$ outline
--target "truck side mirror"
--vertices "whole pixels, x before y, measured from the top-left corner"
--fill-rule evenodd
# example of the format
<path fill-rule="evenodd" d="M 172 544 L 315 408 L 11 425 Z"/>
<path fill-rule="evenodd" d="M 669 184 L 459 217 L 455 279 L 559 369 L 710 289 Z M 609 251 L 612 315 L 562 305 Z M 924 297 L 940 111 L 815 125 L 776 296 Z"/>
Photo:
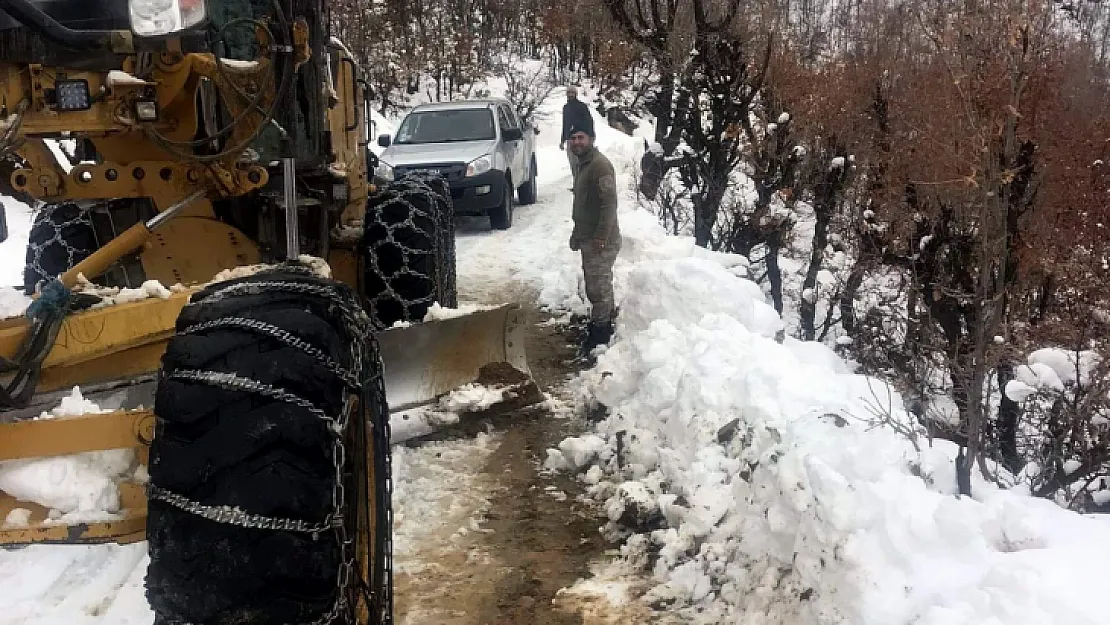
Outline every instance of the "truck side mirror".
<path fill-rule="evenodd" d="M 0 201 L 0 243 L 2 243 L 8 239 L 9 234 L 6 219 L 6 208 L 2 201 Z"/>
<path fill-rule="evenodd" d="M 391 136 L 387 134 L 383 134 L 378 136 L 378 145 L 384 148 L 390 147 L 391 143 Z"/>
<path fill-rule="evenodd" d="M 517 141 L 522 139 L 523 135 L 522 131 L 518 128 L 508 128 L 503 130 L 502 137 L 505 142 Z"/>

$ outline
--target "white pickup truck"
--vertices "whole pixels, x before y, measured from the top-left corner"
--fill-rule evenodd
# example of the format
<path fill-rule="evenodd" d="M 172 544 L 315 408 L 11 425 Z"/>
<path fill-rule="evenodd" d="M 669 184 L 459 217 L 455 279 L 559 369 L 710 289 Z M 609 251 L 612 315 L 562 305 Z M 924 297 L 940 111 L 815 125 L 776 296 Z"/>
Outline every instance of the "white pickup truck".
<path fill-rule="evenodd" d="M 409 172 L 420 171 L 435 173 L 443 177 L 450 186 L 456 215 L 487 215 L 494 229 L 507 229 L 512 225 L 514 203 L 527 204 L 535 203 L 537 190 L 536 177 L 535 135 L 540 131 L 522 121 L 508 100 L 493 98 L 418 105 L 401 121 L 395 137 L 380 135 L 377 143 L 384 148 L 375 175 L 378 181 L 388 181 Z"/>

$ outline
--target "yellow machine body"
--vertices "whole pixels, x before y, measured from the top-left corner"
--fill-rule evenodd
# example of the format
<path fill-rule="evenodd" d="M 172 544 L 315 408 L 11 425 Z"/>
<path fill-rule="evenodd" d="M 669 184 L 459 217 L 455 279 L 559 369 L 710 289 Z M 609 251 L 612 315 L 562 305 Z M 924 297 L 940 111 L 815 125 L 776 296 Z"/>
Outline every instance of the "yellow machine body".
<path fill-rule="evenodd" d="M 170 295 L 88 309 L 67 315 L 43 364 L 30 407 L 0 414 L 0 462 L 21 461 L 89 451 L 133 448 L 140 463 L 145 463 L 155 421 L 150 402 L 101 414 L 38 420 L 71 388 L 125 390 L 154 378 L 178 316 L 192 294 L 223 272 L 264 263 L 265 251 L 256 238 L 218 218 L 214 203 L 259 192 L 271 179 L 265 164 L 246 156 L 252 135 L 267 126 L 263 113 L 276 97 L 271 59 L 264 55 L 252 62 L 225 62 L 206 52 L 186 52 L 171 38 L 159 53 L 137 52 L 129 32 L 118 32 L 112 42 L 124 60 L 116 70 L 88 71 L 0 60 L 0 146 L 18 155 L 22 162 L 6 181 L 12 191 L 46 202 L 142 198 L 150 201 L 156 213 L 173 209 L 181 211 L 152 232 L 140 222 L 125 230 L 60 279 L 67 287 L 97 276 L 127 256 L 139 263 L 146 277 L 173 289 Z M 459 386 L 476 380 L 489 363 L 506 362 L 528 375 L 520 311 L 512 305 L 453 318 L 391 329 L 380 334 L 389 406 L 397 411 L 433 401 Z M 365 92 L 360 88 L 356 65 L 342 45 L 327 43 L 332 97 L 326 112 L 327 172 L 333 174 L 337 197 L 345 198 L 338 227 L 359 228 L 371 191 Z M 17 507 L 32 512 L 30 526 L 0 530 L 0 544 L 128 542 L 144 538 L 145 501 L 141 484 L 120 483 L 122 509 L 112 522 L 67 525 L 51 521 L 43 508 L 0 493 L 0 520 Z M 229 116 L 243 120 L 225 141 L 245 147 L 218 158 L 198 159 L 180 149 L 206 123 L 203 106 L 217 96 Z M 363 292 L 357 242 L 334 240 L 324 256 L 335 278 Z M 58 112 L 51 105 L 51 86 L 61 78 L 86 82 L 93 100 L 87 110 Z M 0 358 L 15 359 L 32 326 L 23 317 L 0 320 Z M 86 140 L 99 156 L 95 162 L 63 163 L 46 140 Z M 294 23 L 295 57 L 302 64 L 313 54 L 303 22 Z M 159 114 L 154 122 L 137 119 L 138 103 L 153 101 Z M 261 48 L 270 42 L 259 32 Z"/>

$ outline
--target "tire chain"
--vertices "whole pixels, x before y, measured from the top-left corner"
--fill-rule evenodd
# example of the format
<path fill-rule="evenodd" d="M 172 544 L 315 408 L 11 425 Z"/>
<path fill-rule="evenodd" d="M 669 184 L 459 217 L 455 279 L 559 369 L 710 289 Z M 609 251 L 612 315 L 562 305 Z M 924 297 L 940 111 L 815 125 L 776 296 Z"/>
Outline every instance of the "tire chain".
<path fill-rule="evenodd" d="M 441 202 L 437 206 L 437 212 L 441 228 L 440 248 L 437 252 L 437 258 L 443 261 L 438 266 L 447 268 L 446 274 L 441 277 L 444 286 L 443 295 L 446 300 L 440 304 L 447 307 L 457 307 L 457 273 L 456 258 L 454 208 L 450 187 L 446 179 L 438 175 L 413 172 L 405 175 L 404 178 L 410 178 L 425 184 L 441 198 Z"/>
<path fill-rule="evenodd" d="M 444 235 L 443 221 L 445 214 L 453 214 L 448 187 L 445 195 L 426 182 L 427 178 L 409 175 L 395 181 L 369 198 L 364 225 L 363 244 L 368 248 L 365 258 L 374 273 L 381 277 L 386 287 L 381 293 L 366 296 L 373 319 L 380 329 L 386 329 L 387 322 L 381 320 L 378 307 L 393 300 L 404 305 L 403 321 L 419 322 L 423 319 L 409 319 L 411 306 L 421 304 L 432 305 L 435 301 L 444 299 L 443 293 L 453 293 L 454 271 L 453 245 L 447 245 Z M 400 242 L 395 237 L 396 230 L 407 227 L 425 236 L 432 245 L 437 267 L 448 267 L 447 276 L 429 276 L 412 269 L 412 257 L 426 255 L 428 250 L 414 248 Z M 429 295 L 413 300 L 407 299 L 394 289 L 393 280 L 403 275 L 416 276 L 429 282 L 434 287 Z M 389 243 L 400 250 L 404 258 L 401 268 L 388 276 L 379 263 L 378 249 Z M 383 217 L 384 209 L 397 204 L 403 205 L 409 217 L 397 223 L 388 223 Z M 432 215 L 408 200 L 414 196 L 424 196 L 436 214 Z M 422 217 L 434 225 L 440 225 L 439 235 L 415 224 L 414 216 Z M 372 241 L 367 231 L 378 227 L 385 228 L 386 237 Z M 442 306 L 454 306 L 455 302 L 439 301 Z"/>
<path fill-rule="evenodd" d="M 386 398 L 381 357 L 373 333 L 373 323 L 355 297 L 349 293 L 326 285 L 275 280 L 256 282 L 242 282 L 216 288 L 205 296 L 189 302 L 188 306 L 217 302 L 238 295 L 281 292 L 317 296 L 339 310 L 351 349 L 351 365 L 347 370 L 332 361 L 321 351 L 288 332 L 257 320 L 231 317 L 185 327 L 180 333 L 197 332 L 207 328 L 240 327 L 267 335 L 287 345 L 299 347 L 328 366 L 345 384 L 349 391 L 343 413 L 339 418 L 330 417 L 310 402 L 296 395 L 236 374 L 208 371 L 184 370 L 169 374 L 171 378 L 190 380 L 223 388 L 253 392 L 296 405 L 327 421 L 333 435 L 333 463 L 336 473 L 332 496 L 332 509 L 324 522 L 315 524 L 301 520 L 273 518 L 250 514 L 229 506 L 208 506 L 149 483 L 148 498 L 163 501 L 198 516 L 217 522 L 253 529 L 318 533 L 331 529 L 336 530 L 343 555 L 343 562 L 337 574 L 337 595 L 331 611 L 307 625 L 330 625 L 343 616 L 345 623 L 353 623 L 354 619 L 347 595 L 357 556 L 353 551 L 353 538 L 347 535 L 344 513 L 346 494 L 343 480 L 346 463 L 346 449 L 342 440 L 353 408 L 357 404 L 362 411 L 368 409 L 367 396 Z M 392 464 L 389 454 L 374 453 L 383 465 L 373 469 L 384 472 L 385 527 L 376 527 L 384 554 L 386 583 L 381 584 L 384 596 L 379 599 L 387 607 L 384 624 L 392 623 Z M 289 263 L 262 270 L 253 276 L 282 272 L 316 277 L 310 268 L 296 263 Z M 387 414 L 376 427 L 372 424 L 374 443 L 388 451 L 391 432 Z M 172 620 L 166 625 L 195 625 L 186 621 Z M 375 367 L 363 367 L 367 360 L 377 363 Z"/>
<path fill-rule="evenodd" d="M 89 210 L 83 210 L 75 203 L 67 202 L 60 204 L 46 206 L 36 213 L 33 220 L 25 258 L 25 290 L 30 294 L 43 282 L 74 266 L 96 250 L 96 240 Z M 62 267 L 47 268 L 43 266 L 44 258 L 49 258 L 48 264 L 53 264 L 64 256 L 65 263 Z M 91 248 L 73 239 L 82 237 L 82 229 L 87 229 L 88 243 Z M 45 240 L 36 241 L 38 232 L 53 231 Z M 29 282 L 28 272 L 33 272 L 36 277 L 34 283 Z M 68 217 L 64 214 L 70 211 L 76 211 L 76 215 Z"/>

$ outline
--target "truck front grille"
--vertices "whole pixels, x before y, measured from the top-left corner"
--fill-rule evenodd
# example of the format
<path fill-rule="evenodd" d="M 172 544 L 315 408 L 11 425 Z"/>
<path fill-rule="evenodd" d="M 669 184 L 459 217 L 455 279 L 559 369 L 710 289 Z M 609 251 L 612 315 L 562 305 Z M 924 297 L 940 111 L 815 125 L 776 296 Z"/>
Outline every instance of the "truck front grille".
<path fill-rule="evenodd" d="M 465 164 L 454 163 L 452 164 L 427 164 L 398 166 L 394 168 L 395 175 L 399 177 L 409 173 L 433 173 L 443 177 L 448 183 L 453 182 L 463 179 L 465 176 L 466 168 Z"/>

